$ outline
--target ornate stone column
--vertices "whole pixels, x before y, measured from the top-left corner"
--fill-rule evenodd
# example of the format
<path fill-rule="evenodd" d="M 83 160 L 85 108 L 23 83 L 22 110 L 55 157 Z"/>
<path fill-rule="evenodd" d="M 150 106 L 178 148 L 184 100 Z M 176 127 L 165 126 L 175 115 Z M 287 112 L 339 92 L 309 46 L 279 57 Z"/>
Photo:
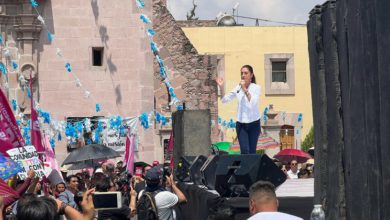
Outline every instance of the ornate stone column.
<path fill-rule="evenodd" d="M 30 73 L 32 73 L 33 87 L 33 93 L 38 93 L 38 62 L 39 54 L 37 45 L 42 27 L 41 23 L 37 18 L 37 14 L 31 6 L 29 0 L 5 0 L 1 6 L 0 13 L 1 34 L 3 39 L 1 62 L 6 66 L 9 72 L 9 73 L 0 77 L 7 77 L 2 81 L 10 99 L 16 99 L 20 111 L 26 114 L 30 114 L 30 102 L 26 91 L 21 85 L 21 74 L 26 80 L 30 80 Z M 12 67 L 12 60 L 18 64 L 18 68 L 14 70 Z M 39 97 L 37 94 L 35 97 Z"/>

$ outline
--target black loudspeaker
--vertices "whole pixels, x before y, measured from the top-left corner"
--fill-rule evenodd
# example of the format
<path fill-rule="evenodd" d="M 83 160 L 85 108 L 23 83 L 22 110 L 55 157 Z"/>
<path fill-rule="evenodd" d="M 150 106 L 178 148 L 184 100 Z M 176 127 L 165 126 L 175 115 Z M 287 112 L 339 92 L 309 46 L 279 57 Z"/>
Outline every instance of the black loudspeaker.
<path fill-rule="evenodd" d="M 194 184 L 198 185 L 202 185 L 203 183 L 203 177 L 201 173 L 201 168 L 206 161 L 207 159 L 207 157 L 202 155 L 200 155 L 196 157 L 192 163 L 189 169 L 190 170 L 190 174 L 191 180 Z"/>
<path fill-rule="evenodd" d="M 260 155 L 252 154 L 254 155 L 221 155 L 218 160 L 215 175 L 215 190 L 223 197 L 244 196 L 248 196 L 248 190 L 252 184 L 259 180 L 268 181 L 275 185 L 276 188 L 286 180 L 286 176 L 266 154 Z"/>
<path fill-rule="evenodd" d="M 204 185 L 209 189 L 215 190 L 215 172 L 217 168 L 217 164 L 219 157 L 219 155 L 210 155 L 207 159 L 206 161 L 201 168 L 200 171 L 203 177 L 203 185 Z"/>
<path fill-rule="evenodd" d="M 190 168 L 192 164 L 192 162 L 195 158 L 195 156 L 188 156 L 184 157 L 181 157 L 176 165 L 176 171 L 174 172 L 176 179 L 177 179 L 182 182 L 190 182 Z"/>
<path fill-rule="evenodd" d="M 211 118 L 209 110 L 186 110 L 184 111 L 177 111 L 172 114 L 173 121 L 174 147 L 174 163 L 176 166 L 181 156 L 187 156 L 210 155 L 211 137 Z"/>

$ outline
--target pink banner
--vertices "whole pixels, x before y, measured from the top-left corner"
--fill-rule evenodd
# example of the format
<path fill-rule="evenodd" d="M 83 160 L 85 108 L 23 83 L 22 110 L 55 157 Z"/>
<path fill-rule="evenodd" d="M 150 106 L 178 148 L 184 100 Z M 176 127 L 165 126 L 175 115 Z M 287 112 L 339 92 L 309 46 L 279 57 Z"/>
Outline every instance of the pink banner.
<path fill-rule="evenodd" d="M 133 176 L 134 170 L 134 153 L 135 135 L 129 135 L 128 133 L 126 140 L 126 148 L 124 161 L 126 162 L 126 170 L 132 174 Z"/>
<path fill-rule="evenodd" d="M 168 147 L 168 153 L 169 153 L 171 158 L 170 159 L 170 167 L 173 171 L 174 169 L 174 158 L 173 154 L 174 148 L 174 142 L 173 131 L 171 131 L 170 140 L 169 138 Z"/>
<path fill-rule="evenodd" d="M 13 148 L 20 147 L 24 147 L 25 143 L 15 119 L 7 98 L 4 93 L 2 89 L 0 89 L 0 112 L 1 116 L 0 121 L 0 152 L 7 155 L 6 151 Z"/>
<path fill-rule="evenodd" d="M 50 143 L 49 138 L 47 135 L 43 135 L 44 137 L 44 143 L 45 161 L 46 163 L 50 164 L 50 167 L 55 170 L 60 171 L 57 161 L 55 157 L 55 154 L 52 148 Z"/>

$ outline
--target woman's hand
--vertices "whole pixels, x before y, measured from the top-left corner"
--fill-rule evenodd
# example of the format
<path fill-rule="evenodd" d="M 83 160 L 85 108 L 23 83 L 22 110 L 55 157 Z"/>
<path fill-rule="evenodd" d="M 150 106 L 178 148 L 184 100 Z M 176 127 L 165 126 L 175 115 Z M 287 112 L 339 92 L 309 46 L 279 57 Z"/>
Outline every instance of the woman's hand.
<path fill-rule="evenodd" d="M 216 82 L 219 87 L 223 87 L 224 81 L 222 77 L 218 77 L 216 80 Z"/>

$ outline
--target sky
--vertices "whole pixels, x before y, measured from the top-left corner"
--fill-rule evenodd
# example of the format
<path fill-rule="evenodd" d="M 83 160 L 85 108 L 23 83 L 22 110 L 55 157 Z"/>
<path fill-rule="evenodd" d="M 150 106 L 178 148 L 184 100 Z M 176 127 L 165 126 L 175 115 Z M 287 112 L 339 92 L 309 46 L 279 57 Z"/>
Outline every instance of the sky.
<path fill-rule="evenodd" d="M 238 16 L 244 16 L 279 21 L 305 24 L 308 19 L 309 13 L 314 6 L 326 2 L 323 0 L 168 0 L 168 8 L 175 18 L 177 20 L 186 20 L 186 15 L 193 7 L 193 1 L 198 5 L 195 12 L 196 16 L 201 20 L 210 20 L 215 19 L 219 12 L 225 12 L 232 15 L 232 10 L 236 3 L 239 3 L 238 10 Z M 238 23 L 244 24 L 246 26 L 254 26 L 256 21 L 238 18 Z M 279 25 L 274 23 L 263 22 L 259 21 L 261 26 L 268 25 Z"/>

